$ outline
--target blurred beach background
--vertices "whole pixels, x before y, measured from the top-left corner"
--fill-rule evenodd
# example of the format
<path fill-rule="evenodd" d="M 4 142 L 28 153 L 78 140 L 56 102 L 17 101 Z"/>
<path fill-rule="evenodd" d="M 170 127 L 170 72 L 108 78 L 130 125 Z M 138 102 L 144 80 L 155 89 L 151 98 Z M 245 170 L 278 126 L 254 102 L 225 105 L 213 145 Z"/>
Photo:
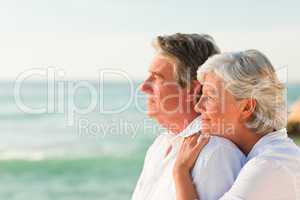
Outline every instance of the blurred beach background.
<path fill-rule="evenodd" d="M 162 130 L 141 111 L 145 106 L 144 99 L 140 100 L 138 108 L 133 100 L 124 112 L 116 114 L 102 114 L 95 110 L 83 115 L 77 115 L 74 121 L 74 126 L 67 126 L 66 114 L 24 114 L 14 103 L 13 82 L 1 82 L 0 87 L 0 120 L 0 133 L 1 137 L 0 144 L 0 199 L 15 200 L 33 199 L 42 200 L 54 199 L 59 200 L 78 200 L 87 199 L 91 200 L 102 199 L 108 200 L 129 199 L 142 167 L 145 152 L 155 137 Z M 127 82 L 107 82 L 105 84 L 104 99 L 107 104 L 103 107 L 107 110 L 116 110 L 130 101 L 130 89 Z M 28 82 L 23 85 L 22 96 L 26 105 L 39 107 L 47 105 L 47 84 L 43 82 Z M 300 96 L 300 84 L 291 84 L 289 88 L 288 100 L 290 105 Z M 78 106 L 86 106 L 90 100 L 86 89 L 77 93 L 75 101 Z M 80 120 L 89 120 L 88 124 L 84 123 L 80 126 Z M 91 82 L 96 88 L 97 82 Z M 135 82 L 135 89 L 139 84 Z M 65 96 L 65 99 L 74 97 Z M 58 105 L 66 102 L 57 102 Z"/>
<path fill-rule="evenodd" d="M 216 1 L 153 1 L 55 0 L 50 1 L 44 0 L 12 1 L 0 1 L 0 103 L 0 200 L 94 200 L 98 199 L 111 200 L 129 199 L 136 183 L 143 164 L 143 160 L 147 149 L 157 135 L 164 130 L 145 115 L 145 97 L 138 90 L 138 86 L 147 75 L 148 65 L 154 53 L 150 43 L 156 35 L 180 32 L 189 33 L 207 33 L 212 35 L 223 51 L 232 51 L 256 48 L 265 53 L 276 67 L 282 80 L 288 88 L 287 99 L 289 109 L 300 97 L 300 64 L 298 55 L 300 51 L 300 26 L 299 1 L 293 0 L 275 2 L 253 0 L 242 1 L 232 0 L 224 2 Z M 85 112 L 94 100 L 96 105 L 91 109 Z M 300 139 L 294 135 L 296 141 L 300 146 Z M 29 108 L 36 113 L 23 109 Z"/>
<path fill-rule="evenodd" d="M 0 121 L 0 133 L 1 137 L 0 144 L 0 199 L 37 199 L 41 200 L 56 199 L 66 200 L 93 199 L 129 199 L 141 168 L 146 149 L 158 132 L 154 133 L 156 125 L 145 116 L 137 107 L 133 101 L 124 112 L 115 114 L 102 114 L 96 109 L 84 115 L 77 115 L 73 122 L 75 126 L 67 126 L 66 114 L 23 114 L 14 102 L 14 82 L 0 82 L 0 100 L 1 104 Z M 130 90 L 128 83 L 116 82 L 105 83 L 104 99 L 107 104 L 103 106 L 105 110 L 116 110 L 130 101 Z M 25 104 L 32 107 L 47 106 L 47 84 L 43 82 L 30 82 L 23 84 L 22 95 Z M 80 90 L 74 99 L 78 106 L 86 106 L 90 99 L 87 90 Z M 88 125 L 83 124 L 80 129 L 80 120 L 88 120 Z M 92 130 L 93 126 L 102 127 L 97 130 Z M 149 130 L 143 129 L 146 122 Z M 55 103 L 58 105 L 66 103 L 67 101 Z M 96 87 L 98 82 L 90 82 Z M 144 100 L 139 107 L 144 108 Z M 65 95 L 65 99 L 74 97 Z M 128 124 L 127 129 L 124 123 Z"/>

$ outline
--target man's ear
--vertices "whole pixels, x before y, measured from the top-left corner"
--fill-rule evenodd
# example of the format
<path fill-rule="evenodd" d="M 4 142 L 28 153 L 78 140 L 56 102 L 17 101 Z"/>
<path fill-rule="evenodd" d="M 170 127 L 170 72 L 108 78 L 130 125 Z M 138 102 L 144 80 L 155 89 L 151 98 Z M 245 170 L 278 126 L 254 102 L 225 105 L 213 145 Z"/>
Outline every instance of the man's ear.
<path fill-rule="evenodd" d="M 189 101 L 194 101 L 192 102 L 197 103 L 200 97 L 201 97 L 202 91 L 202 86 L 199 81 L 195 80 L 193 80 L 189 89 Z"/>
<path fill-rule="evenodd" d="M 256 107 L 257 102 L 256 101 L 255 99 L 249 98 L 251 99 L 246 99 L 242 100 L 242 104 L 241 102 L 240 106 L 242 118 L 244 121 L 250 118 L 254 112 Z"/>

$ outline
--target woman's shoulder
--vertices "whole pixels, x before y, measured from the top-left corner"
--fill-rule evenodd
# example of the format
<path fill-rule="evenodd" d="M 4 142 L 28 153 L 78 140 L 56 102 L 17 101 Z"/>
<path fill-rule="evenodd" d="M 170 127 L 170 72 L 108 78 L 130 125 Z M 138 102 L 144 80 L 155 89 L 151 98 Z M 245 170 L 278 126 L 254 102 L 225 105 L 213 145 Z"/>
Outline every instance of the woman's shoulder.
<path fill-rule="evenodd" d="M 210 150 L 211 152 L 220 151 L 227 151 L 234 152 L 239 154 L 244 155 L 238 147 L 231 141 L 230 140 L 223 137 L 217 136 L 211 136 L 210 139 L 209 143 L 208 143 L 206 148 Z"/>
<path fill-rule="evenodd" d="M 217 162 L 218 163 L 222 161 L 228 163 L 233 162 L 233 165 L 238 164 L 238 166 L 242 166 L 245 162 L 246 157 L 245 156 L 236 145 L 229 140 L 225 138 L 216 136 L 211 136 L 209 141 L 207 145 L 202 149 L 198 158 L 199 162 L 202 160 L 205 165 L 208 163 L 213 163 Z"/>

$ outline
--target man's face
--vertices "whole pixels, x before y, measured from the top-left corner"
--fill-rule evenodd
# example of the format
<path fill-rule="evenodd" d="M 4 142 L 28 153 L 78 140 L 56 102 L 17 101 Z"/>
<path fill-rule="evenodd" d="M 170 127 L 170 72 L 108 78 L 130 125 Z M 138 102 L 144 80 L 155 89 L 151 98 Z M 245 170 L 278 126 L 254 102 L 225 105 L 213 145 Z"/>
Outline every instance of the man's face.
<path fill-rule="evenodd" d="M 157 54 L 153 59 L 150 65 L 149 71 L 149 75 L 147 78 L 142 84 L 140 88 L 147 96 L 147 114 L 151 117 L 153 117 L 159 121 L 164 121 L 169 118 L 180 112 L 181 106 L 186 96 L 186 94 L 182 88 L 177 83 L 174 76 L 174 68 L 173 64 L 170 59 L 163 57 Z"/>

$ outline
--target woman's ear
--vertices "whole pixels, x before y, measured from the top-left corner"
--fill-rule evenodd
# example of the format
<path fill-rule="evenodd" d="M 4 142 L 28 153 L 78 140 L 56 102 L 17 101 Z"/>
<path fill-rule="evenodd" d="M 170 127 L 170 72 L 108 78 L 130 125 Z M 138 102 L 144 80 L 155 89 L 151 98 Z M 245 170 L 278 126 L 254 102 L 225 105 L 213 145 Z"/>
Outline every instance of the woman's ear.
<path fill-rule="evenodd" d="M 240 106 L 242 118 L 244 120 L 246 120 L 250 118 L 255 110 L 256 106 L 257 103 L 255 99 L 249 98 L 251 99 L 246 99 L 242 100 L 242 104 L 241 102 Z"/>

